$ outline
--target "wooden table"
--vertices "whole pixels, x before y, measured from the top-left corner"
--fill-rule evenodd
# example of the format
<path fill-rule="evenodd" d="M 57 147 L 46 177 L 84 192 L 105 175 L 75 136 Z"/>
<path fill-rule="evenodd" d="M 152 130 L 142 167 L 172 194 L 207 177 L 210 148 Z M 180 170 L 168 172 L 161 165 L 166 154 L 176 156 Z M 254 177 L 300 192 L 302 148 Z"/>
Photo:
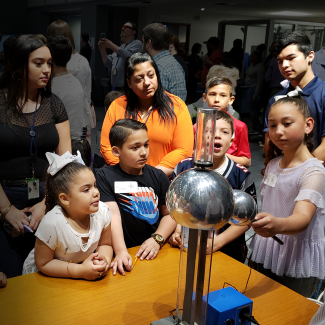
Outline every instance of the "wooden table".
<path fill-rule="evenodd" d="M 114 325 L 121 324 L 148 325 L 152 321 L 168 316 L 170 311 L 175 308 L 179 265 L 179 249 L 171 247 L 167 244 L 160 252 L 157 258 L 151 261 L 138 261 L 133 270 L 125 276 L 117 275 L 113 277 L 111 270 L 106 277 L 97 281 L 93 281 L 53 278 L 47 277 L 39 273 L 35 273 L 14 278 L 8 280 L 7 287 L 0 289 L 0 325 L 37 324 L 74 324 L 78 325 L 107 324 Z M 312 302 L 257 272 L 252 270 L 251 277 L 245 295 L 253 300 L 253 315 L 261 325 L 308 325 L 312 317 L 316 313 L 318 306 Z M 248 267 L 219 252 L 214 254 L 213 259 L 210 292 L 222 288 L 224 282 L 232 283 L 240 292 L 244 290 L 249 272 Z M 131 256 L 135 255 L 137 248 L 129 249 Z"/>

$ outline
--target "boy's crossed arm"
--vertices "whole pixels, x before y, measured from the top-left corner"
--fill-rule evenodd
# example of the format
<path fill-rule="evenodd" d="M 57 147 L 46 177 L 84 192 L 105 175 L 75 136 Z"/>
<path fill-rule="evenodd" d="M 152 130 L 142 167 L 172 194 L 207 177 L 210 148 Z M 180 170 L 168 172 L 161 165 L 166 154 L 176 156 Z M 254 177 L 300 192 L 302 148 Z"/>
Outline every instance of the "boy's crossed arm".
<path fill-rule="evenodd" d="M 113 249 L 115 253 L 115 258 L 111 265 L 113 269 L 113 275 L 116 275 L 117 268 L 121 274 L 125 276 L 124 266 L 127 271 L 131 271 L 132 267 L 132 258 L 128 252 L 125 244 L 122 225 L 121 217 L 120 213 L 119 208 L 116 202 L 112 201 L 110 202 L 105 202 L 109 208 L 112 214 L 112 221 L 111 225 L 112 229 L 112 237 Z M 160 210 L 163 216 L 161 220 L 158 228 L 155 232 L 160 235 L 166 240 L 174 230 L 176 226 L 176 222 L 171 218 L 167 209 L 165 205 L 160 207 Z M 138 251 L 136 255 L 138 257 L 142 260 L 145 258 L 149 259 L 153 259 L 157 256 L 160 249 L 160 245 L 151 237 L 142 244 Z"/>

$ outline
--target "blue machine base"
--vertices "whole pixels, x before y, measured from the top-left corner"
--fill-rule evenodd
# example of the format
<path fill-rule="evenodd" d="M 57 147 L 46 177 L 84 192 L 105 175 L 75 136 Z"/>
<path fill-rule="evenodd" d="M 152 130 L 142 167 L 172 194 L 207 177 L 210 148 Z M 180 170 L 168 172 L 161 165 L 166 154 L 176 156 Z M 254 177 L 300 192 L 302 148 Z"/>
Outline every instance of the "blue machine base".
<path fill-rule="evenodd" d="M 206 325 L 244 325 L 251 325 L 251 322 L 244 320 L 240 320 L 239 314 L 243 308 L 248 308 L 251 315 L 252 313 L 253 301 L 231 287 L 226 288 L 222 289 L 209 293 L 208 305 L 207 316 L 207 320 Z M 206 301 L 206 295 L 202 298 Z"/>

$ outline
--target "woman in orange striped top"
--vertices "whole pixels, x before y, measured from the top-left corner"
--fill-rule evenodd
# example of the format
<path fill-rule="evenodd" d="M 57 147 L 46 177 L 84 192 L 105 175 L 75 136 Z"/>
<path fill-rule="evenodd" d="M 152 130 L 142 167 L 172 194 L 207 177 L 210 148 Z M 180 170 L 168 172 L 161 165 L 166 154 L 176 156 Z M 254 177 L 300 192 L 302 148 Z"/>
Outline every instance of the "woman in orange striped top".
<path fill-rule="evenodd" d="M 135 119 L 147 124 L 148 132 L 150 151 L 147 163 L 164 171 L 167 176 L 171 176 L 174 168 L 180 161 L 192 155 L 194 140 L 191 118 L 186 105 L 180 98 L 165 91 L 161 84 L 158 68 L 153 60 L 148 54 L 136 53 L 127 59 L 125 68 L 126 76 L 125 88 L 127 95 L 117 98 L 111 105 L 108 110 L 103 124 L 101 136 L 101 152 L 107 164 L 112 165 L 116 164 L 120 160 L 112 154 L 109 139 L 109 133 L 112 126 L 117 120 L 127 118 Z"/>

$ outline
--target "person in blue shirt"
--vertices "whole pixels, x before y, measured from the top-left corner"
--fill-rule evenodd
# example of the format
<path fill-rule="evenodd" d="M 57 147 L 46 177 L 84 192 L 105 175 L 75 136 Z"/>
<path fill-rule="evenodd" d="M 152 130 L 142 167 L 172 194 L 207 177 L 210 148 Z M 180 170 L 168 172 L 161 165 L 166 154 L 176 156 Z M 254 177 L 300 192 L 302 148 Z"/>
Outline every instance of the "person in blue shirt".
<path fill-rule="evenodd" d="M 306 102 L 310 109 L 311 117 L 315 120 L 314 135 L 314 150 L 313 155 L 321 161 L 325 161 L 325 83 L 314 74 L 312 68 L 312 63 L 314 56 L 312 45 L 308 36 L 300 32 L 294 32 L 284 35 L 275 42 L 275 51 L 280 72 L 288 82 L 287 86 L 276 95 L 270 99 L 265 116 L 265 142 L 266 148 L 268 141 L 268 128 L 267 119 L 270 106 L 274 103 L 277 96 L 297 95 L 298 92 Z"/>
<path fill-rule="evenodd" d="M 244 191 L 250 195 L 256 200 L 256 190 L 254 182 L 250 173 L 244 166 L 237 164 L 225 155 L 233 140 L 234 128 L 232 118 L 226 112 L 218 111 L 216 121 L 216 127 L 214 144 L 213 165 L 212 169 L 220 174 L 227 179 L 232 188 Z M 218 236 L 214 239 L 212 248 L 212 239 L 208 239 L 207 253 L 214 252 L 219 250 L 233 258 L 241 262 L 245 261 L 247 249 L 245 242 L 245 233 L 248 229 L 248 226 L 237 226 L 226 224 L 219 232 Z M 171 178 L 173 179 L 182 172 L 194 167 L 193 161 L 193 157 L 182 160 L 176 167 Z M 181 247 L 181 226 L 177 225 L 176 229 L 169 241 L 171 245 L 177 246 Z"/>

